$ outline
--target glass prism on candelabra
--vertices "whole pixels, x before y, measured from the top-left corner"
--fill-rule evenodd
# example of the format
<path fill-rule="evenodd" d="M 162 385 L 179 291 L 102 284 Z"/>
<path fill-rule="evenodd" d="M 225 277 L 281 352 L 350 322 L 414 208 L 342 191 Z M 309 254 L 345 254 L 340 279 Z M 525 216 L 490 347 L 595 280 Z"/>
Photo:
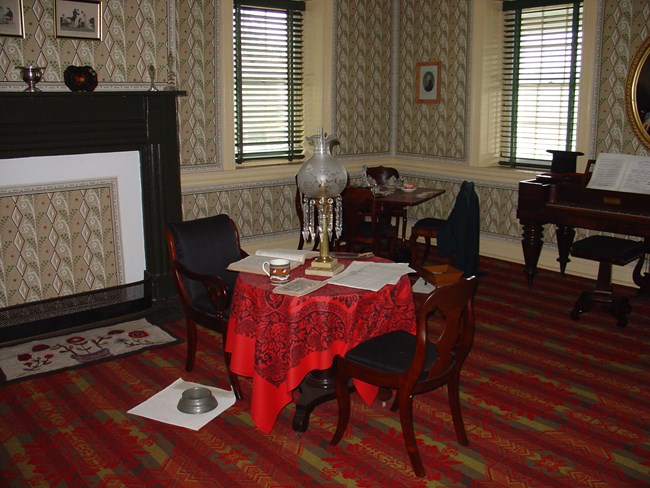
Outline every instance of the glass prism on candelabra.
<path fill-rule="evenodd" d="M 342 232 L 342 201 L 340 195 L 347 184 L 347 172 L 340 160 L 331 154 L 331 147 L 338 141 L 334 135 L 327 136 L 320 128 L 317 135 L 306 138 L 314 147 L 314 154 L 302 164 L 297 176 L 297 184 L 303 196 L 302 200 L 304 217 L 304 225 L 301 231 L 306 242 L 310 242 L 318 236 L 320 240 L 320 255 L 312 261 L 312 265 L 304 273 L 313 275 L 332 276 L 343 270 L 343 265 L 329 255 L 329 246 L 335 236 L 340 236 Z"/>

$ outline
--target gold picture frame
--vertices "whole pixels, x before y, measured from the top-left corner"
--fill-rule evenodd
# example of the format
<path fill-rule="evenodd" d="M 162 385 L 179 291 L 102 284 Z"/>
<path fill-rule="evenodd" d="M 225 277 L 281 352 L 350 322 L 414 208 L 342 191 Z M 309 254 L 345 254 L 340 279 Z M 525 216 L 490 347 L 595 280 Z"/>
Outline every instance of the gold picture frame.
<path fill-rule="evenodd" d="M 428 61 L 426 62 L 420 62 L 416 63 L 415 90 L 415 99 L 416 103 L 431 104 L 436 104 L 440 102 L 440 89 L 441 61 Z"/>

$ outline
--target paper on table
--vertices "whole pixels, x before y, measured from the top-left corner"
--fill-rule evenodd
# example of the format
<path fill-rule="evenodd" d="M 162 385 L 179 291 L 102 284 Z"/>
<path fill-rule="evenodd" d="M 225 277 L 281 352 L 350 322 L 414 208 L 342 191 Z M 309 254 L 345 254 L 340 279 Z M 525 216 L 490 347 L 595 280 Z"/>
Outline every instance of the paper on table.
<path fill-rule="evenodd" d="M 193 430 L 198 430 L 223 412 L 235 403 L 236 399 L 233 390 L 224 390 L 191 382 L 187 382 L 180 378 L 172 384 L 142 403 L 128 411 L 128 413 Z M 194 387 L 203 387 L 209 389 L 217 399 L 218 405 L 215 409 L 209 412 L 197 414 L 188 414 L 178 411 L 177 406 L 184 390 Z"/>
<path fill-rule="evenodd" d="M 263 263 L 268 261 L 273 258 L 255 255 L 250 255 L 240 260 L 232 263 L 227 268 L 228 270 L 233 271 L 252 273 L 261 275 L 266 274 L 262 268 Z M 291 270 L 303 264 L 299 261 L 289 260 Z"/>
<path fill-rule="evenodd" d="M 404 263 L 376 263 L 370 262 L 354 261 L 341 273 L 327 280 L 327 283 L 367 290 L 377 291 L 387 284 L 395 284 L 403 275 L 416 271 Z"/>
<path fill-rule="evenodd" d="M 304 265 L 305 260 L 311 258 L 319 256 L 319 251 L 298 250 L 294 249 L 273 248 L 273 249 L 258 249 L 255 254 L 258 256 L 263 256 L 269 258 L 283 258 L 292 261 L 297 261 Z"/>
<path fill-rule="evenodd" d="M 226 268 L 232 271 L 245 272 L 257 274 L 265 274 L 262 268 L 263 263 L 275 258 L 280 258 L 289 260 L 290 264 L 290 269 L 300 266 L 308 259 L 318 256 L 320 252 L 314 251 L 310 251 L 290 249 L 283 249 L 277 248 L 275 249 L 261 249 L 256 251 L 255 255 L 250 255 L 238 261 L 232 263 Z"/>

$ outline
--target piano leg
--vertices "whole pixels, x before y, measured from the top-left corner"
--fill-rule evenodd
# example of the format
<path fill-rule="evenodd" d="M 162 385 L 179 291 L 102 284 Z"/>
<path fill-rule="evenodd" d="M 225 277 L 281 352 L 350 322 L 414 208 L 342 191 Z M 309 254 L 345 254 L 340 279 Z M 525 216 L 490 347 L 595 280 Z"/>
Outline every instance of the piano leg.
<path fill-rule="evenodd" d="M 562 225 L 557 225 L 556 235 L 558 246 L 559 256 L 557 260 L 560 264 L 560 269 L 562 276 L 565 276 L 566 265 L 570 262 L 569 256 L 576 232 L 574 228 Z"/>
<path fill-rule="evenodd" d="M 525 274 L 526 274 L 529 287 L 532 287 L 533 280 L 537 270 L 537 265 L 541 251 L 543 242 L 542 238 L 543 232 L 543 226 L 539 224 L 523 224 L 522 248 L 525 261 Z"/>

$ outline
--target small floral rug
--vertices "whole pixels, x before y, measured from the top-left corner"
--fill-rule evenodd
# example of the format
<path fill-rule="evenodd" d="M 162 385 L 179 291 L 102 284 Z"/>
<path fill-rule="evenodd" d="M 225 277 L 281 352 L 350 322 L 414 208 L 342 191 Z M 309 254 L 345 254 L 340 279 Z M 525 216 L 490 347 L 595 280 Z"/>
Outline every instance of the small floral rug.
<path fill-rule="evenodd" d="M 111 326 L 83 331 L 67 335 L 38 340 L 0 349 L 0 381 L 6 383 L 60 370 L 74 368 L 152 348 L 168 345 L 179 342 L 177 338 L 157 326 L 151 324 L 144 319 L 141 319 Z"/>

